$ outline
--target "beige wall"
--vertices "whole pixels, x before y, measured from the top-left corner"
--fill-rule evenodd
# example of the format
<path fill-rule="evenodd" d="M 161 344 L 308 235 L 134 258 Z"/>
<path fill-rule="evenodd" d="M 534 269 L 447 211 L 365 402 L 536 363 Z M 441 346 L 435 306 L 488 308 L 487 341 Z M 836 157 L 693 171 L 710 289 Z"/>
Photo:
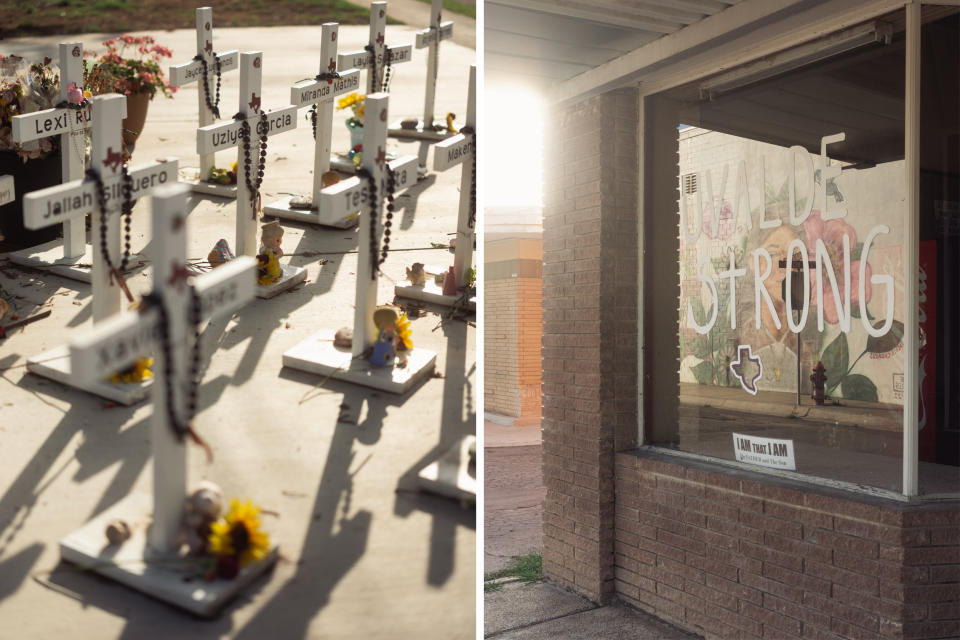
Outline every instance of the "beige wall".
<path fill-rule="evenodd" d="M 542 241 L 538 238 L 506 238 L 489 240 L 485 245 L 484 315 L 485 411 L 517 418 L 517 424 L 539 423 L 541 402 L 542 273 Z"/>

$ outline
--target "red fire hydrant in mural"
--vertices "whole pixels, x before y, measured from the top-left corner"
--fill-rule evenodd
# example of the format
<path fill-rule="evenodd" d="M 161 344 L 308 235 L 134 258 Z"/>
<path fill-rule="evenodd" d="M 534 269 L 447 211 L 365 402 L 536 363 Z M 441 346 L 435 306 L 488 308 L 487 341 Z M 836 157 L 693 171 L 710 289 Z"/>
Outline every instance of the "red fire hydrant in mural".
<path fill-rule="evenodd" d="M 818 361 L 814 367 L 813 372 L 810 377 L 813 386 L 812 395 L 813 399 L 817 405 L 823 405 L 825 400 L 825 383 L 828 378 L 825 374 L 825 369 L 822 362 Z"/>

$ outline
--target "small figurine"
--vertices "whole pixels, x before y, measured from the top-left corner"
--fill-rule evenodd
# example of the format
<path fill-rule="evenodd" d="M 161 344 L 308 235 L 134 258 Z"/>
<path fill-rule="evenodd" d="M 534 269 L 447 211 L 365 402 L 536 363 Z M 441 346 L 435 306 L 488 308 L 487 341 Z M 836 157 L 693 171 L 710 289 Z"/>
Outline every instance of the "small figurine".
<path fill-rule="evenodd" d="M 212 524 L 218 520 L 223 509 L 223 496 L 220 487 L 214 483 L 202 480 L 187 498 L 185 504 L 182 531 L 182 535 L 191 555 L 201 555 L 206 552 Z"/>
<path fill-rule="evenodd" d="M 208 261 L 213 268 L 215 268 L 235 258 L 235 257 L 230 248 L 228 242 L 224 239 L 220 239 L 208 255 Z"/>
<path fill-rule="evenodd" d="M 282 275 L 282 269 L 279 263 L 279 258 L 283 256 L 281 245 L 284 231 L 277 220 L 262 225 L 261 244 L 257 257 L 258 263 L 258 284 L 265 285 L 276 283 Z"/>
<path fill-rule="evenodd" d="M 451 266 L 446 274 L 444 278 L 442 290 L 442 294 L 448 296 L 453 296 L 457 295 L 457 284 L 453 266 Z"/>
<path fill-rule="evenodd" d="M 816 405 L 824 405 L 825 401 L 825 383 L 828 378 L 825 374 L 825 367 L 819 360 L 814 367 L 810 379 L 812 383 L 812 397 Z"/>
<path fill-rule="evenodd" d="M 446 116 L 446 123 L 447 131 L 454 133 L 458 133 L 457 129 L 453 125 L 454 120 L 456 117 L 455 113 L 449 112 Z"/>
<path fill-rule="evenodd" d="M 424 264 L 422 263 L 416 262 L 406 269 L 406 279 L 414 286 L 424 286 L 425 282 L 425 277 Z"/>
<path fill-rule="evenodd" d="M 390 366 L 397 360 L 396 365 L 401 368 L 405 367 L 408 353 L 413 347 L 411 335 L 410 324 L 405 314 L 399 314 L 396 309 L 390 306 L 381 306 L 375 310 L 373 320 L 378 332 L 377 337 L 368 360 L 375 366 Z"/>

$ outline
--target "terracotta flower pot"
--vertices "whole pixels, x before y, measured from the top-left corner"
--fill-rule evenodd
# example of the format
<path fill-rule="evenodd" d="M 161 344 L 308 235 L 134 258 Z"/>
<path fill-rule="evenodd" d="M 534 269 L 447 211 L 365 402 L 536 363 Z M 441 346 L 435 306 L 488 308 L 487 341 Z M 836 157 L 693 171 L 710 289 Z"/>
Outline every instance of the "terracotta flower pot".
<path fill-rule="evenodd" d="M 131 151 L 144 127 L 148 109 L 152 96 L 147 93 L 140 93 L 127 96 L 127 116 L 123 121 L 123 140 L 129 151 Z"/>

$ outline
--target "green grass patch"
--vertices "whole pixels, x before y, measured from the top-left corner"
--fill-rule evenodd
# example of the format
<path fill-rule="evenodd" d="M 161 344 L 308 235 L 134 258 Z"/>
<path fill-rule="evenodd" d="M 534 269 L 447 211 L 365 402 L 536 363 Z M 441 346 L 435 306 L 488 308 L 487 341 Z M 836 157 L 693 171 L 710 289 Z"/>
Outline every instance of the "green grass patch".
<path fill-rule="evenodd" d="M 484 589 L 485 593 L 498 590 L 502 585 L 492 583 L 488 585 L 491 581 L 506 577 L 514 577 L 523 582 L 535 582 L 541 580 L 543 576 L 542 569 L 542 556 L 538 553 L 514 557 L 510 565 L 497 571 L 486 573 L 484 577 Z"/>
<path fill-rule="evenodd" d="M 476 8 L 475 4 L 460 2 L 457 0 L 443 0 L 442 4 L 444 9 L 451 12 L 469 17 L 476 20 Z M 431 4 L 431 0 L 419 0 L 427 4 Z"/>

